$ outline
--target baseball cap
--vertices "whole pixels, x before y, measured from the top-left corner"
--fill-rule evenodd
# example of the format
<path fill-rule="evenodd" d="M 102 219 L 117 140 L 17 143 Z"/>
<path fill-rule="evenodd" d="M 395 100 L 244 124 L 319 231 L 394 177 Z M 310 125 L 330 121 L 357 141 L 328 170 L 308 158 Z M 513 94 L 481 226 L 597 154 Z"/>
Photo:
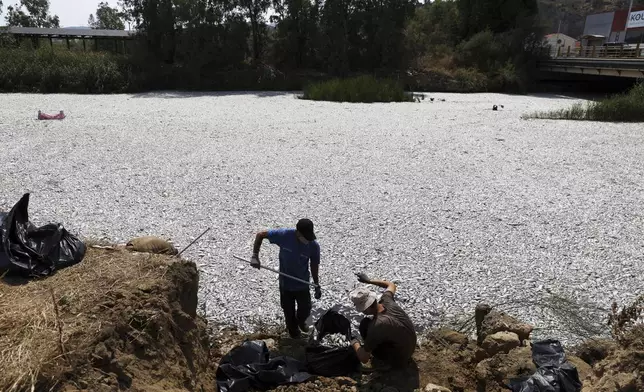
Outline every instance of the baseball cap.
<path fill-rule="evenodd" d="M 296 226 L 297 231 L 299 231 L 308 241 L 312 241 L 316 240 L 316 237 L 314 233 L 314 226 L 312 221 L 308 219 L 302 219 L 300 220 L 299 220 Z"/>
<path fill-rule="evenodd" d="M 359 312 L 363 312 L 367 309 L 376 301 L 377 297 L 376 293 L 370 290 L 363 288 L 358 288 L 350 293 L 350 297 L 356 308 Z"/>

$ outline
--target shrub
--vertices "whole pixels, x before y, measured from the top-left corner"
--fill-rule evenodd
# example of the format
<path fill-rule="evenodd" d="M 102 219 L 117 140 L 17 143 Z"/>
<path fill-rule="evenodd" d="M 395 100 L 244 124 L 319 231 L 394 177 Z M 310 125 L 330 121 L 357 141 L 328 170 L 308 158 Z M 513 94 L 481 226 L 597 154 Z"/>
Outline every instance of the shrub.
<path fill-rule="evenodd" d="M 456 55 L 456 60 L 459 65 L 463 67 L 476 67 L 479 71 L 488 72 L 494 69 L 498 69 L 500 59 L 504 57 L 503 48 L 500 44 L 498 37 L 494 35 L 488 30 L 476 34 L 467 41 L 465 41 L 458 45 Z"/>
<path fill-rule="evenodd" d="M 126 62 L 123 57 L 106 53 L 86 52 L 75 52 L 64 49 L 59 50 L 47 48 L 36 50 L 29 50 L 10 48 L 0 48 L 0 92 L 76 93 L 115 93 L 127 91 L 129 85 L 129 81 Z"/>
<path fill-rule="evenodd" d="M 617 95 L 601 101 L 591 102 L 584 104 L 578 103 L 569 108 L 546 112 L 538 112 L 526 116 L 524 118 L 543 119 L 584 120 L 595 121 L 618 122 L 644 122 L 644 83 L 639 83 L 626 93 Z"/>
<path fill-rule="evenodd" d="M 413 101 L 412 95 L 405 92 L 403 88 L 397 82 L 390 80 L 383 80 L 377 79 L 371 76 L 360 76 L 355 78 L 343 79 L 337 79 L 308 85 L 304 90 L 303 99 L 323 101 L 372 103 L 375 102 L 409 102 Z"/>
<path fill-rule="evenodd" d="M 620 311 L 617 303 L 613 301 L 608 323 L 611 327 L 611 332 L 613 336 L 618 342 L 622 342 L 625 338 L 635 327 L 639 325 L 641 326 L 644 321 L 644 294 L 638 298 L 631 305 L 623 307 Z"/>
<path fill-rule="evenodd" d="M 468 92 L 483 92 L 488 90 L 489 79 L 487 75 L 472 68 L 458 68 L 453 74 L 458 86 L 457 91 Z"/>

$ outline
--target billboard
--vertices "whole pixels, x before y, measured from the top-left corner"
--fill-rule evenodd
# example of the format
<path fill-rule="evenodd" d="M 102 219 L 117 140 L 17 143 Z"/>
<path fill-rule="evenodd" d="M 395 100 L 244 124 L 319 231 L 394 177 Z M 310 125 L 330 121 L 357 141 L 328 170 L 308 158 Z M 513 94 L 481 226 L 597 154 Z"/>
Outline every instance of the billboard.
<path fill-rule="evenodd" d="M 627 28 L 635 28 L 644 27 L 644 9 L 643 11 L 639 11 L 631 12 L 628 19 Z"/>
<path fill-rule="evenodd" d="M 587 16 L 583 35 L 597 35 L 605 37 L 609 37 L 612 27 L 615 12 L 604 13 L 591 15 Z"/>

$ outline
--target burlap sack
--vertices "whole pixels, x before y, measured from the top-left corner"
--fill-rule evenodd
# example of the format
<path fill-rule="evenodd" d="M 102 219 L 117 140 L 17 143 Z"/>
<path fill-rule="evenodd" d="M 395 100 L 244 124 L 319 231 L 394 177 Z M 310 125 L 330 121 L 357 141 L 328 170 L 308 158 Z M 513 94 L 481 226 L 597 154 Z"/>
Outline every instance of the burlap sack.
<path fill-rule="evenodd" d="M 157 237 L 149 236 L 141 237 L 130 240 L 126 245 L 126 249 L 132 251 L 148 253 L 159 254 L 174 255 L 179 254 L 177 250 L 172 244 L 167 241 Z"/>

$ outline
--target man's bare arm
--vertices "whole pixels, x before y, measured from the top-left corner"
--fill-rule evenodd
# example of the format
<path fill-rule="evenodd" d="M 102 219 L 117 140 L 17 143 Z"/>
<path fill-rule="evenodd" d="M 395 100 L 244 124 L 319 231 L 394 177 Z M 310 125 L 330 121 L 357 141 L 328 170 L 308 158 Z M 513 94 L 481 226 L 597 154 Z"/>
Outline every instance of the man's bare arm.
<path fill-rule="evenodd" d="M 263 239 L 268 238 L 268 232 L 264 231 L 257 233 L 254 243 L 253 248 L 253 253 L 251 257 L 250 262 L 251 267 L 259 269 L 261 268 L 261 264 L 259 260 L 259 253 Z"/>
<path fill-rule="evenodd" d="M 268 233 L 267 231 L 263 231 L 258 233 L 257 234 L 254 243 L 253 250 L 253 254 L 258 256 L 261 246 L 263 240 L 268 237 Z"/>
<path fill-rule="evenodd" d="M 386 291 L 390 291 L 392 294 L 396 294 L 397 286 L 393 283 L 385 280 L 381 280 L 369 279 L 366 274 L 362 273 L 358 273 L 360 274 L 357 274 L 358 280 L 363 283 L 372 284 L 385 289 Z"/>
<path fill-rule="evenodd" d="M 317 264 L 311 263 L 311 272 L 313 280 L 316 285 L 319 285 L 319 264 Z"/>
<path fill-rule="evenodd" d="M 352 344 L 352 346 L 355 351 L 357 356 L 361 363 L 365 364 L 370 361 L 371 355 L 371 354 L 364 349 L 359 342 L 355 341 Z"/>

